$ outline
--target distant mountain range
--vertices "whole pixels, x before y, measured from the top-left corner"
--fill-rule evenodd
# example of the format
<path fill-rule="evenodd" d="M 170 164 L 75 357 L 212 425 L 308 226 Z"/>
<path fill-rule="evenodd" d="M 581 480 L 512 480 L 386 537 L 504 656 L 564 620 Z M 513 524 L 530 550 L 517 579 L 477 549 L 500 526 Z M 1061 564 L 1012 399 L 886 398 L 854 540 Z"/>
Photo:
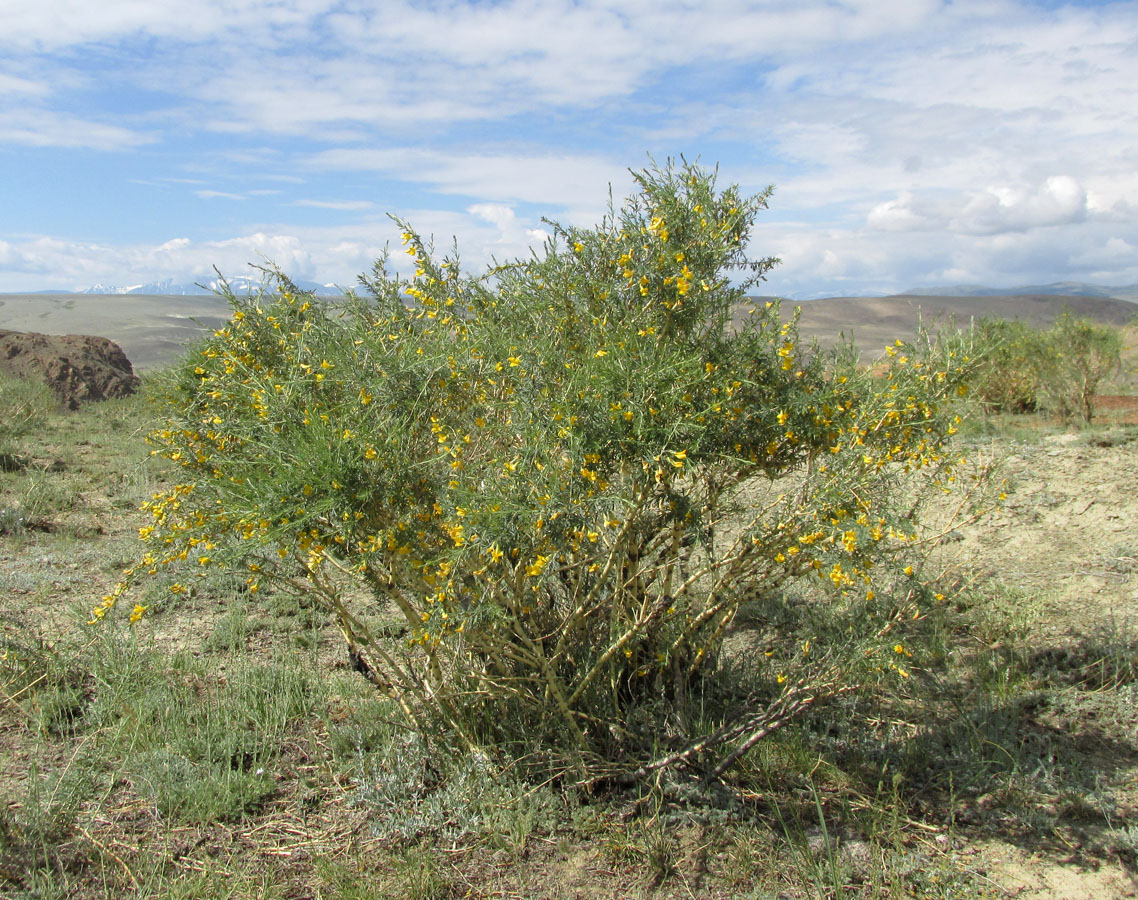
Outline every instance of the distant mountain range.
<path fill-rule="evenodd" d="M 221 288 L 221 278 L 214 277 L 200 282 L 180 282 L 170 279 L 126 287 L 98 284 L 83 289 L 72 291 L 45 290 L 34 292 L 41 294 L 60 294 L 64 293 L 102 295 L 169 295 L 198 296 L 214 294 Z M 347 289 L 334 283 L 323 284 L 311 281 L 295 280 L 294 283 L 299 289 L 321 295 L 340 296 Z M 256 293 L 262 285 L 261 279 L 245 276 L 235 276 L 226 280 L 231 290 L 238 295 Z"/>
<path fill-rule="evenodd" d="M 951 297 L 970 297 L 1032 295 L 1074 296 L 1117 299 L 1138 304 L 1138 285 L 1120 286 L 1107 286 L 1078 282 L 1057 282 L 1049 284 L 996 288 L 979 285 L 962 284 L 909 289 L 894 296 Z M 214 294 L 220 286 L 220 279 L 215 277 L 200 282 L 179 282 L 172 279 L 125 287 L 97 284 L 84 289 L 71 291 L 49 290 L 21 293 L 50 294 L 136 295 L 173 295 L 198 296 Z M 323 296 L 340 296 L 351 287 L 332 283 L 321 283 L 304 280 L 295 280 L 296 287 Z M 227 279 L 230 288 L 238 295 L 254 293 L 262 286 L 259 279 L 247 276 L 235 276 Z"/>
<path fill-rule="evenodd" d="M 1051 295 L 1111 298 L 1138 303 L 1138 285 L 1120 286 L 1104 286 L 1078 282 L 1058 282 L 1045 285 L 1020 286 L 1008 288 L 993 288 L 976 285 L 951 285 L 929 288 L 917 288 L 903 292 L 900 296 L 937 296 L 970 297 L 1024 295 Z"/>

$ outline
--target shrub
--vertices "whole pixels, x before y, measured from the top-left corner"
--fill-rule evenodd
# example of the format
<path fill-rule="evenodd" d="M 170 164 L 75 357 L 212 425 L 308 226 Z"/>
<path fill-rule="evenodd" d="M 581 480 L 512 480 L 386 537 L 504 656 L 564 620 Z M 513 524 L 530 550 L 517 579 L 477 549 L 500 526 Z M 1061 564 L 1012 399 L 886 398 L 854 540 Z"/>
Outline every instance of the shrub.
<path fill-rule="evenodd" d="M 1065 424 L 1077 418 L 1088 424 L 1092 421 L 1094 413 L 1094 397 L 1102 380 L 1120 370 L 1121 336 L 1117 329 L 1095 324 L 1085 319 L 1076 318 L 1066 310 L 1045 336 L 1044 351 L 1038 355 L 1039 388 L 1042 404 L 1052 416 Z"/>
<path fill-rule="evenodd" d="M 830 356 L 799 344 L 795 318 L 783 322 L 778 304 L 755 307 L 742 328 L 729 327 L 732 313 L 775 261 L 746 257 L 749 230 L 768 198 L 717 188 L 715 175 L 685 163 L 637 174 L 639 192 L 593 230 L 558 226 L 540 254 L 465 275 L 454 252 L 440 257 L 407 224 L 403 237 L 415 274 L 401 278 L 383 257 L 362 281 L 369 296 L 319 302 L 277 274 L 275 289 L 250 298 L 231 297 L 234 318 L 176 369 L 168 386 L 168 423 L 152 435 L 157 451 L 185 467 L 185 481 L 149 504 L 148 553 L 95 612 L 100 619 L 139 575 L 177 566 L 243 568 L 252 592 L 266 584 L 307 593 L 341 629 L 353 665 L 398 702 L 417 733 L 448 746 L 491 749 L 582 781 L 634 778 L 685 763 L 719 775 L 761 738 L 822 697 L 854 687 L 866 671 L 906 675 L 896 641 L 908 577 L 889 564 L 919 540 L 918 513 L 928 491 L 947 490 L 962 460 L 946 447 L 956 423 L 951 400 L 962 388 L 965 348 L 935 341 L 891 347 L 882 377 L 858 369 L 850 352 Z M 737 652 L 724 652 L 725 637 L 749 601 L 751 641 Z M 192 588 L 193 574 L 172 585 L 176 593 Z"/>
<path fill-rule="evenodd" d="M 1039 357 L 1045 351 L 1043 337 L 1039 331 L 1020 321 L 995 318 L 983 318 L 975 326 L 972 333 L 976 352 L 981 362 L 973 381 L 971 395 L 990 413 L 1028 413 L 1037 411 L 1039 401 Z"/>
<path fill-rule="evenodd" d="M 1093 399 L 1100 383 L 1120 368 L 1121 336 L 1118 330 L 1073 317 L 1068 309 L 1045 333 L 1021 322 L 1001 319 L 983 319 L 974 328 L 972 338 L 975 355 L 980 361 L 972 386 L 972 394 L 988 412 L 1025 413 L 1043 411 L 1065 424 L 1076 418 L 1090 424 L 1094 413 Z"/>

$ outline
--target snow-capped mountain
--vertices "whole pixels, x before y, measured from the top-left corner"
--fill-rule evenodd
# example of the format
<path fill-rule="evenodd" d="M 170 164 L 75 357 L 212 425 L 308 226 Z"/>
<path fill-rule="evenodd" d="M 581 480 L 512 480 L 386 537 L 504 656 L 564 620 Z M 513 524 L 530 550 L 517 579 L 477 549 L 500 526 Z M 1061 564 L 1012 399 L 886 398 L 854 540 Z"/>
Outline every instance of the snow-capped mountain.
<path fill-rule="evenodd" d="M 215 275 L 197 282 L 181 282 L 171 279 L 130 286 L 114 286 L 99 284 L 71 292 L 79 294 L 121 295 L 133 294 L 142 295 L 207 295 L 218 292 L 222 286 L 222 280 Z M 234 276 L 225 280 L 232 291 L 238 295 L 256 293 L 262 283 L 260 279 L 248 276 Z M 304 280 L 295 280 L 295 284 L 299 289 L 322 295 L 338 296 L 344 293 L 345 287 L 332 283 L 323 284 Z"/>

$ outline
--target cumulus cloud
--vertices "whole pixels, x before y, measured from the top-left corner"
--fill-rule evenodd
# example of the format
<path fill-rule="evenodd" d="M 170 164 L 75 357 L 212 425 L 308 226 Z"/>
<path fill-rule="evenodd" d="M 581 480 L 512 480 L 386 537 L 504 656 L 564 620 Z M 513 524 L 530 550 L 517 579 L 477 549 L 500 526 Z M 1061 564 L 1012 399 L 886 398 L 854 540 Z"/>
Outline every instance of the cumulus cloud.
<path fill-rule="evenodd" d="M 1037 189 L 1031 191 L 1013 187 L 991 188 L 972 195 L 960 213 L 950 224 L 951 230 L 974 234 L 997 234 L 1009 231 L 1025 231 L 1039 227 L 1048 227 L 1079 222 L 1086 217 L 1087 197 L 1086 192 L 1075 179 L 1068 176 L 1053 176 Z"/>
<path fill-rule="evenodd" d="M 247 274 L 250 265 L 271 261 L 296 277 L 308 277 L 313 273 L 312 256 L 295 235 L 255 233 L 221 240 L 195 242 L 188 238 L 174 238 L 157 245 L 140 244 L 126 245 L 71 241 L 45 236 L 35 236 L 7 242 L 3 260 L 8 281 L 4 289 L 15 291 L 49 288 L 80 289 L 96 283 L 126 285 L 173 278 L 184 282 L 212 277 L 214 265 L 226 275 Z"/>
<path fill-rule="evenodd" d="M 944 230 L 960 234 L 991 235 L 1078 223 L 1086 218 L 1088 210 L 1088 193 L 1073 177 L 1062 175 L 1049 177 L 1040 185 L 1030 188 L 1019 185 L 991 186 L 983 190 L 944 196 L 944 192 L 919 194 L 906 190 L 895 198 L 875 205 L 866 217 L 869 229 L 889 231 L 921 231 Z"/>
<path fill-rule="evenodd" d="M 877 204 L 870 211 L 867 217 L 867 224 L 870 229 L 889 231 L 907 231 L 926 230 L 937 227 L 937 216 L 930 210 L 916 208 L 922 205 L 912 191 L 904 191 L 894 199 Z"/>
<path fill-rule="evenodd" d="M 284 225 L 213 240 L 195 240 L 181 235 L 156 243 L 114 244 L 68 240 L 39 235 L 0 242 L 0 263 L 5 267 L 2 290 L 77 289 L 95 284 L 122 285 L 151 282 L 171 278 L 177 281 L 198 281 L 214 277 L 215 266 L 225 276 L 248 274 L 250 265 L 272 264 L 291 277 L 352 285 L 389 246 L 400 246 L 399 229 L 389 218 L 377 217 L 372 221 L 323 227 L 307 225 Z M 524 256 L 548 236 L 539 227 L 504 204 L 475 204 L 465 212 L 430 209 L 409 209 L 407 219 L 423 236 L 445 250 L 457 238 L 464 266 L 469 271 L 480 271 L 492 261 Z M 408 272 L 413 266 L 402 253 L 394 253 L 389 261 L 394 270 Z"/>

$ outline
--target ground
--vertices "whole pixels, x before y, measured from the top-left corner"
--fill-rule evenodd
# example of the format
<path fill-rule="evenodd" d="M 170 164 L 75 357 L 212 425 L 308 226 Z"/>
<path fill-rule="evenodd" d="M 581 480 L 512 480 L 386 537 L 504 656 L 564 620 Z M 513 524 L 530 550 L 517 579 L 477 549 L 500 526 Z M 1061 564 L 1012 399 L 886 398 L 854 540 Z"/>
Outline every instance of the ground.
<path fill-rule="evenodd" d="M 1049 655 L 1076 669 L 1081 677 L 1098 668 L 1103 697 L 1118 673 L 1115 662 L 1134 667 L 1134 637 L 1138 624 L 1138 444 L 1131 430 L 1120 428 L 1092 433 L 1067 432 L 1001 445 L 1003 469 L 1009 482 L 1007 500 L 988 518 L 962 530 L 964 539 L 954 550 L 965 573 L 1012 590 L 1007 599 L 1023 605 L 1025 642 L 1042 659 Z M 1133 860 L 1087 861 L 1077 836 L 1068 843 L 1061 839 L 1050 848 L 995 839 L 979 842 L 976 848 L 989 867 L 988 877 L 1014 896 L 1040 898 L 1097 898 L 1138 896 Z M 1127 703 L 1098 706 L 1095 691 L 1070 693 L 1040 717 L 1040 725 L 1054 729 L 1058 738 L 1080 743 L 1080 755 L 1099 769 L 1095 777 L 1110 783 L 1116 807 L 1114 824 L 1097 826 L 1101 830 L 1113 827 L 1138 837 L 1138 774 L 1133 741 L 1138 732 L 1138 707 L 1132 683 Z M 1129 646 L 1129 660 L 1112 660 L 1110 646 Z"/>
<path fill-rule="evenodd" d="M 130 628 L 122 618 L 100 631 L 85 625 L 91 607 L 137 553 L 138 504 L 165 481 L 165 471 L 147 457 L 143 400 L 123 400 L 52 418 L 0 483 L 0 608 L 5 638 L 0 715 L 0 897 L 518 897 L 1014 897 L 1033 900 L 1138 897 L 1138 433 L 1124 409 L 1104 425 L 1071 432 L 1035 419 L 975 424 L 964 434 L 969 451 L 995 460 L 1007 480 L 1005 500 L 943 547 L 934 561 L 945 596 L 937 613 L 943 650 L 915 664 L 910 692 L 889 706 L 872 699 L 835 707 L 773 740 L 728 792 L 683 805 L 661 794 L 567 798 L 543 786 L 505 786 L 472 763 L 442 788 L 429 784 L 433 763 L 389 723 L 365 683 L 347 667 L 337 638 L 307 610 L 284 598 L 254 599 L 223 578 Z"/>

